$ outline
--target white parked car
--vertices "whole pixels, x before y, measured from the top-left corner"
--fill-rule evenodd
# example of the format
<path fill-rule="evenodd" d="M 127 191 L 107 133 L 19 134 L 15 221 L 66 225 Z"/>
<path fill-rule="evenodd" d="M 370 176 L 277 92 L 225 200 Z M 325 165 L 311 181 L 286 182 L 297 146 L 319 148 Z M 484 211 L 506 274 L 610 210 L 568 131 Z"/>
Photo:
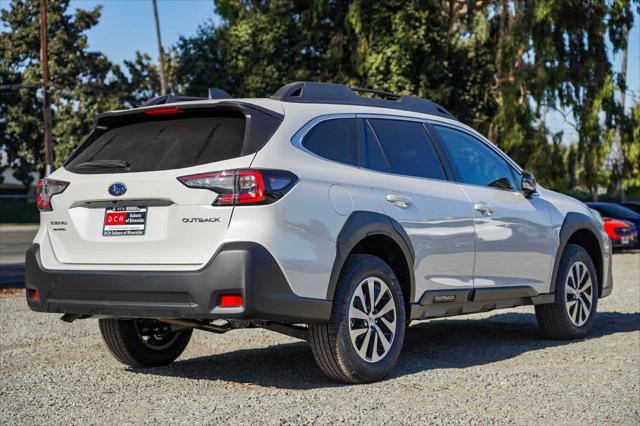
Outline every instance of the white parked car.
<path fill-rule="evenodd" d="M 562 339 L 584 337 L 595 319 L 598 300 L 612 292 L 610 243 L 598 218 L 582 203 L 536 185 L 535 179 L 481 135 L 431 101 L 376 91 L 360 97 L 361 91 L 332 83 L 289 83 L 267 99 L 233 99 L 214 89 L 209 99 L 160 97 L 139 108 L 100 114 L 90 135 L 61 168 L 38 184 L 41 227 L 26 258 L 27 301 L 33 311 L 60 313 L 66 321 L 97 316 L 106 345 L 117 359 L 135 368 L 168 364 L 183 352 L 194 328 L 221 333 L 236 328 L 262 327 L 308 340 L 319 367 L 334 380 L 356 383 L 372 381 L 387 375 L 398 359 L 408 322 L 534 304 L 539 323 L 546 336 Z"/>

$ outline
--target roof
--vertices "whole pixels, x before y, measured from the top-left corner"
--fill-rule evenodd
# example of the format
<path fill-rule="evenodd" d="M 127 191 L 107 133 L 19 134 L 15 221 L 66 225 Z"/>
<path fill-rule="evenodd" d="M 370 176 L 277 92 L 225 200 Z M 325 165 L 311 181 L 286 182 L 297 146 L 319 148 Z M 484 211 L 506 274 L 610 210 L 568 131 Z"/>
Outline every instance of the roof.
<path fill-rule="evenodd" d="M 436 103 L 429 100 L 416 97 L 369 89 L 350 88 L 344 85 L 329 83 L 307 82 L 293 82 L 283 86 L 270 97 L 271 100 L 294 103 L 304 103 L 350 105 L 393 109 L 413 112 L 443 117 L 448 119 L 457 120 L 455 116 Z M 218 100 L 239 101 L 220 89 L 211 88 L 208 97 L 194 97 L 167 95 L 154 98 L 144 103 L 140 107 L 147 107 L 173 103 L 187 103 Z M 378 96 L 378 98 L 361 96 L 357 93 L 365 93 Z"/>

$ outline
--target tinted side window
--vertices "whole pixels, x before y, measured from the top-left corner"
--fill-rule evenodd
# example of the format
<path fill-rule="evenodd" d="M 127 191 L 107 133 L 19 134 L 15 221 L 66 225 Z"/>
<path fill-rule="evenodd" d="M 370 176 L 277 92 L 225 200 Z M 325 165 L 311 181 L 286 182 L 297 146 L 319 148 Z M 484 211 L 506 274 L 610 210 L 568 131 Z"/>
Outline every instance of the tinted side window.
<path fill-rule="evenodd" d="M 389 172 L 390 170 L 380 144 L 369 123 L 365 121 L 364 123 L 365 145 L 364 143 L 366 168 L 373 170 L 384 172 Z"/>
<path fill-rule="evenodd" d="M 433 125 L 438 133 L 461 182 L 469 184 L 492 187 L 505 190 L 515 190 L 516 186 L 509 166 L 501 157 L 479 140 L 464 132 L 453 129 L 449 127 Z"/>
<path fill-rule="evenodd" d="M 436 151 L 425 130 L 422 123 L 409 121 L 381 119 L 370 119 L 369 121 L 385 153 L 393 173 L 404 175 L 445 180 L 445 174 Z"/>
<path fill-rule="evenodd" d="M 338 162 L 358 166 L 358 155 L 357 136 L 355 119 L 335 119 L 321 122 L 310 130 L 302 142 L 303 146 L 312 152 L 324 158 Z"/>

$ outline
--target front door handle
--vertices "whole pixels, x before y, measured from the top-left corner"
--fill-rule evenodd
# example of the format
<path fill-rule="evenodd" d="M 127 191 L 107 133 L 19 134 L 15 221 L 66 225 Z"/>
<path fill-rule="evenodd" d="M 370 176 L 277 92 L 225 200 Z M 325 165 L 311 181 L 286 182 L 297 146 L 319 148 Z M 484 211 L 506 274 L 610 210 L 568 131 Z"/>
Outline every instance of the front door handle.
<path fill-rule="evenodd" d="M 393 194 L 387 194 L 386 196 L 386 200 L 395 206 L 401 208 L 408 208 L 412 201 L 410 197 L 399 194 L 395 194 L 391 193 Z"/>
<path fill-rule="evenodd" d="M 481 202 L 474 204 L 474 210 L 475 210 L 486 216 L 491 216 L 493 212 L 493 207 L 490 205 L 484 202 Z"/>

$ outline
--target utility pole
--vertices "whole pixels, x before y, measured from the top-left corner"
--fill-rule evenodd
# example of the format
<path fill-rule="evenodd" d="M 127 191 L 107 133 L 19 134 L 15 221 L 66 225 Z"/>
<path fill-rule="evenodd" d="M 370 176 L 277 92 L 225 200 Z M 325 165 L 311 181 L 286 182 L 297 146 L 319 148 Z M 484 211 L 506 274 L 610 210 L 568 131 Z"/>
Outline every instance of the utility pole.
<path fill-rule="evenodd" d="M 49 87 L 48 47 L 47 34 L 47 0 L 40 0 L 41 36 L 41 52 L 40 50 L 41 61 L 43 97 L 43 125 L 45 156 L 45 177 L 53 172 L 53 155 L 52 126 L 50 100 Z"/>
<path fill-rule="evenodd" d="M 167 95 L 167 86 L 164 67 L 165 64 L 164 55 L 161 38 L 159 18 L 157 6 L 157 0 L 152 0 L 154 12 L 156 30 L 157 36 L 157 40 L 159 52 L 159 60 L 160 64 L 159 68 L 159 72 L 161 88 L 161 95 Z"/>

